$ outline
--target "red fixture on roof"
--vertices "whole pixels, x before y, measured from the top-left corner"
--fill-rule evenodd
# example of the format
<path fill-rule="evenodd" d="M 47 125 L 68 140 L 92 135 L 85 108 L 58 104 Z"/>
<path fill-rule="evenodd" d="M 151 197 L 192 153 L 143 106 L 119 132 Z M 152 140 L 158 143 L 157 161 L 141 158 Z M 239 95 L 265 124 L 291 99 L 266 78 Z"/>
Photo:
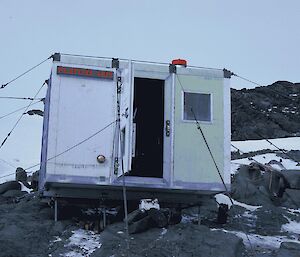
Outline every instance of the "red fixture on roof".
<path fill-rule="evenodd" d="M 172 64 L 175 65 L 180 65 L 186 67 L 187 65 L 187 61 L 183 59 L 174 59 L 173 61 L 172 59 Z"/>

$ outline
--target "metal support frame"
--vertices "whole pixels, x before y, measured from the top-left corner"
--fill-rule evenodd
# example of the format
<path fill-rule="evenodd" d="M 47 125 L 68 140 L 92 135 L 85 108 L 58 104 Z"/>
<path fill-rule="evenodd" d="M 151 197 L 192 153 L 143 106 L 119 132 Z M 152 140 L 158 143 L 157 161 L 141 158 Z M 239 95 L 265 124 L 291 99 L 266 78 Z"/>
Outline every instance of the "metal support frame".
<path fill-rule="evenodd" d="M 54 199 L 54 221 L 57 222 L 58 220 L 58 203 L 57 199 Z"/>
<path fill-rule="evenodd" d="M 53 61 L 55 61 L 59 62 L 61 59 L 61 54 L 59 53 L 55 53 L 52 55 Z"/>
<path fill-rule="evenodd" d="M 112 65 L 111 63 L 112 68 L 114 68 L 118 69 L 119 67 L 119 59 L 117 58 L 112 58 Z"/>
<path fill-rule="evenodd" d="M 201 221 L 200 210 L 200 204 L 198 207 L 198 225 L 201 225 Z"/>
<path fill-rule="evenodd" d="M 106 209 L 105 206 L 102 210 L 103 220 L 103 226 L 105 229 L 106 225 Z"/>
<path fill-rule="evenodd" d="M 173 73 L 176 74 L 177 72 L 177 70 L 176 65 L 172 64 L 170 64 L 169 67 L 169 73 Z"/>
<path fill-rule="evenodd" d="M 228 70 L 224 68 L 223 70 L 224 76 L 224 78 L 231 78 L 232 74 L 233 75 L 235 74 L 229 70 Z"/>

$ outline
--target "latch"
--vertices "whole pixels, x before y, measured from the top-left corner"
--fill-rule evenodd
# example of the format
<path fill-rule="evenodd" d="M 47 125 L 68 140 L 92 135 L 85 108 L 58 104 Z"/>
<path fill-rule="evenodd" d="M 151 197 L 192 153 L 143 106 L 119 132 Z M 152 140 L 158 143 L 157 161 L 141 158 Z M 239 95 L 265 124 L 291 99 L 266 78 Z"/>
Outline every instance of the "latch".
<path fill-rule="evenodd" d="M 169 137 L 170 135 L 170 120 L 166 120 L 166 127 L 165 128 L 166 132 L 166 136 Z"/>
<path fill-rule="evenodd" d="M 126 118 L 128 118 L 129 114 L 128 113 L 128 108 L 126 108 L 124 113 L 122 113 L 122 117 L 123 116 Z"/>
<path fill-rule="evenodd" d="M 118 174 L 119 166 L 119 162 L 118 158 L 115 158 L 114 163 L 114 174 L 117 175 Z"/>

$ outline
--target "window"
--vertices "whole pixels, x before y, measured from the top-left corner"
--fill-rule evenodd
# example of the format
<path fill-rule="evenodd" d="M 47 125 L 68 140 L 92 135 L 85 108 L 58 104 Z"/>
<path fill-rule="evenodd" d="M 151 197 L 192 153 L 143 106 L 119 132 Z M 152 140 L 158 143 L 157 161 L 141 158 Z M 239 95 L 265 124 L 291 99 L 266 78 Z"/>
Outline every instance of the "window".
<path fill-rule="evenodd" d="M 198 121 L 205 121 L 209 122 L 212 120 L 211 117 L 211 94 L 198 93 L 194 93 L 184 92 L 184 110 L 183 119 L 186 120 L 195 120 L 195 116 Z"/>

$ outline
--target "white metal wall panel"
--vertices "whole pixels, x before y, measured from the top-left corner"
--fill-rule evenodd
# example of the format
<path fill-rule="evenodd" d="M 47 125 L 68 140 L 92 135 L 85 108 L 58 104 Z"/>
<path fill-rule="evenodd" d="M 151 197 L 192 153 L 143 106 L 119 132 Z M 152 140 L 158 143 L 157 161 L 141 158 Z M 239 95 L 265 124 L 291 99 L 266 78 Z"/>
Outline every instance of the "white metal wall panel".
<path fill-rule="evenodd" d="M 211 122 L 199 122 L 209 144 L 219 168 L 223 176 L 224 168 L 224 117 L 223 77 L 207 79 L 209 78 L 192 75 L 176 75 L 175 94 L 174 148 L 174 182 L 178 184 L 187 182 L 190 183 L 207 183 L 216 184 L 221 182 L 208 150 L 200 133 L 197 129 L 196 121 L 183 121 L 183 91 L 188 92 L 211 94 L 212 98 L 212 116 L 213 118 Z"/>
<path fill-rule="evenodd" d="M 57 157 L 47 162 L 47 174 L 67 176 L 104 177 L 108 178 L 111 172 L 110 168 L 111 166 L 113 134 L 115 126 L 113 125 L 109 127 L 94 137 L 65 153 L 61 155 L 59 154 L 79 143 L 103 128 L 115 120 L 115 108 L 116 98 L 115 100 L 116 84 L 115 79 L 113 80 L 64 75 L 56 75 L 56 65 L 54 65 L 52 72 L 53 76 L 51 93 L 49 123 L 48 148 L 47 159 L 60 155 Z M 102 164 L 98 163 L 96 157 L 101 154 L 106 157 L 106 162 Z M 104 69 L 99 67 L 88 67 L 75 65 L 80 68 Z"/>

